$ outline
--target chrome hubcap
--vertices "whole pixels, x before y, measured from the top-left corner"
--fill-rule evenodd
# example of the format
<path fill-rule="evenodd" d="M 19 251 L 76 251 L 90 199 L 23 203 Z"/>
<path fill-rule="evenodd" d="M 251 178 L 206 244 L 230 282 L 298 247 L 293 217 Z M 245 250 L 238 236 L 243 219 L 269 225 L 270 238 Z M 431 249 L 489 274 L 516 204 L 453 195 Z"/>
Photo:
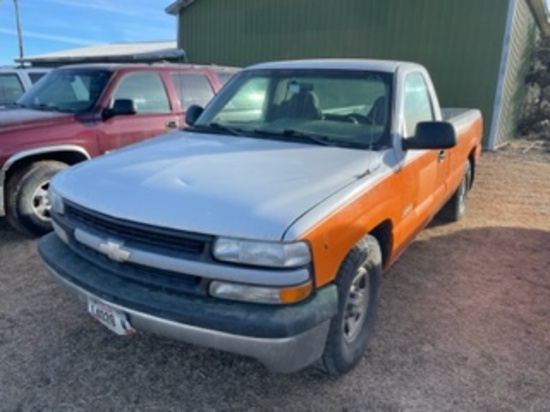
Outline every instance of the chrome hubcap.
<path fill-rule="evenodd" d="M 368 271 L 362 267 L 358 269 L 358 270 L 349 290 L 345 305 L 345 308 L 343 320 L 343 326 L 344 338 L 349 342 L 353 341 L 358 335 L 362 329 L 363 324 L 365 320 L 366 314 L 369 304 L 369 282 Z"/>
<path fill-rule="evenodd" d="M 49 180 L 37 187 L 32 197 L 32 204 L 33 210 L 36 216 L 43 220 L 50 220 L 50 209 L 51 207 L 48 196 Z"/>

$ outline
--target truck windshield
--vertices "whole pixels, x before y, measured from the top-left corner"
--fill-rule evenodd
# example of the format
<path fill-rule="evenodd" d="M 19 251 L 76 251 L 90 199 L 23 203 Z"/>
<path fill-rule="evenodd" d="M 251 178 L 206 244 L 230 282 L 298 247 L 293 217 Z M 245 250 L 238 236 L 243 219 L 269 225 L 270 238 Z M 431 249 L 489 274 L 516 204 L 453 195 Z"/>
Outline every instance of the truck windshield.
<path fill-rule="evenodd" d="M 342 70 L 261 70 L 240 72 L 233 81 L 228 84 L 206 109 L 195 124 L 194 130 L 227 133 L 259 138 L 269 138 L 306 143 L 370 149 L 387 145 L 389 140 L 390 110 L 392 77 L 390 73 Z"/>
<path fill-rule="evenodd" d="M 72 113 L 76 113 L 88 111 L 94 106 L 112 75 L 112 72 L 105 70 L 90 69 L 76 70 L 68 70 L 62 69 L 51 72 L 26 93 L 17 100 L 17 105 L 24 107 L 42 110 L 48 110 Z"/>

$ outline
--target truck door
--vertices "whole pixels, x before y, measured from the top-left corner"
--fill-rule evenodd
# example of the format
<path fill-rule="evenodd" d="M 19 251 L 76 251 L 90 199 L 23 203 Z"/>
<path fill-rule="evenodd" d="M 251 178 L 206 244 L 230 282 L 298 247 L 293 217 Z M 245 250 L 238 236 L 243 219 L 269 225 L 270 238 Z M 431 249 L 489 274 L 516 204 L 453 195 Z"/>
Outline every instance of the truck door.
<path fill-rule="evenodd" d="M 126 74 L 120 79 L 111 96 L 110 103 L 111 108 L 116 99 L 130 99 L 134 102 L 137 113 L 133 115 L 124 115 L 111 117 L 102 122 L 99 128 L 99 146 L 102 153 L 111 150 L 148 138 L 162 134 L 168 131 L 177 129 L 180 125 L 179 117 L 172 106 L 164 83 L 160 75 L 155 72 L 142 71 Z"/>
<path fill-rule="evenodd" d="M 414 221 L 414 227 L 428 219 L 445 197 L 445 185 L 448 163 L 448 155 L 446 150 L 410 150 L 405 155 L 403 172 L 404 176 L 403 184 L 405 193 L 408 198 L 404 207 L 406 212 L 412 213 L 411 217 Z M 404 139 L 414 136 L 416 125 L 422 121 L 435 121 L 434 111 L 428 87 L 422 73 L 414 72 L 407 75 L 404 80 L 403 105 L 403 122 L 402 127 Z"/>

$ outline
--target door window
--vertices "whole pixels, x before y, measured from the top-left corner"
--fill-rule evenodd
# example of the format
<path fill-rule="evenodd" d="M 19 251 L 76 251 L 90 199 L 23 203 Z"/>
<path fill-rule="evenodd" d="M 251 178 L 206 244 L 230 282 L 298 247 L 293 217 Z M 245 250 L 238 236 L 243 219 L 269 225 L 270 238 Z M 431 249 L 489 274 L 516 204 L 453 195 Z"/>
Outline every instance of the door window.
<path fill-rule="evenodd" d="M 140 73 L 133 73 L 126 76 L 121 80 L 113 95 L 111 105 L 117 99 L 128 99 L 133 100 L 136 107 L 137 113 L 164 113 L 170 111 L 170 105 L 168 96 L 162 80 L 157 73 L 142 72 Z"/>
<path fill-rule="evenodd" d="M 409 75 L 405 78 L 404 89 L 404 107 L 405 129 L 405 137 L 410 137 L 414 135 L 418 123 L 424 121 L 432 121 L 434 118 L 430 95 L 426 84 L 423 77 L 420 73 L 414 73 Z"/>

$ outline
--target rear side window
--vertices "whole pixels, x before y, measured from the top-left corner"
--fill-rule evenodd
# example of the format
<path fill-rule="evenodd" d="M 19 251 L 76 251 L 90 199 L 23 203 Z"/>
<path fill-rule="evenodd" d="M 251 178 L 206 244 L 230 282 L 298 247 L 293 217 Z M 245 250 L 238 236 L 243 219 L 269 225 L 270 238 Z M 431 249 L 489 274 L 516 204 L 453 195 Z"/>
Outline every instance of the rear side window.
<path fill-rule="evenodd" d="M 215 95 L 209 81 L 205 75 L 198 73 L 173 73 L 172 77 L 182 109 L 185 111 L 192 105 L 197 105 L 204 107 L 210 100 Z"/>
<path fill-rule="evenodd" d="M 423 77 L 420 73 L 414 73 L 409 75 L 405 78 L 404 111 L 406 131 L 405 137 L 410 137 L 414 135 L 416 129 L 416 125 L 420 122 L 427 121 L 432 121 L 434 118 L 429 92 Z"/>
<path fill-rule="evenodd" d="M 19 78 L 16 74 L 12 73 L 0 73 L 0 104 L 9 104 L 15 102 L 20 96 L 24 91 L 23 86 Z"/>
<path fill-rule="evenodd" d="M 112 102 L 117 99 L 128 99 L 133 100 L 138 113 L 164 113 L 170 111 L 170 104 L 163 81 L 158 74 L 149 72 L 142 72 L 140 73 L 132 73 L 123 77 L 112 96 Z"/>

